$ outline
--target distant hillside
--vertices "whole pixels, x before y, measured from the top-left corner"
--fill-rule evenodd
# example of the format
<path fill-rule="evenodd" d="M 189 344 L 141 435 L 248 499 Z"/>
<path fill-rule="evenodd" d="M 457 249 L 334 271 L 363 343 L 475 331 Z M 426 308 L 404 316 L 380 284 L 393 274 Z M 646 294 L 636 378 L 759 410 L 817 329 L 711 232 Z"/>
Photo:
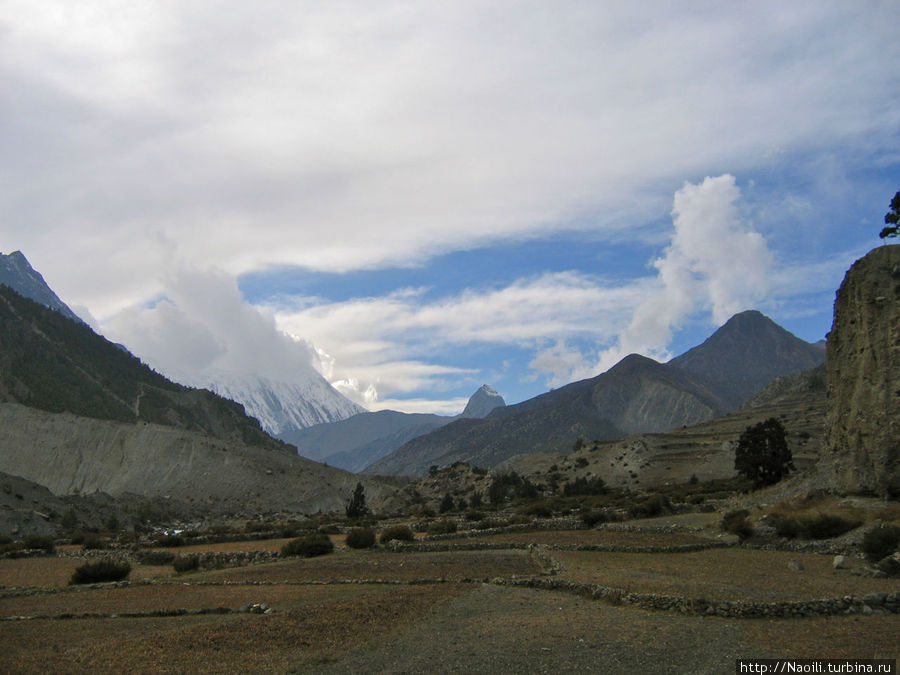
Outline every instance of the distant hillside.
<path fill-rule="evenodd" d="M 395 411 L 382 411 L 358 414 L 348 419 L 327 424 L 322 424 L 280 435 L 283 440 L 296 446 L 301 454 L 312 459 L 322 460 L 333 466 L 356 472 L 361 471 L 411 440 L 428 433 L 459 418 L 477 419 L 505 405 L 504 399 L 488 385 L 484 385 L 471 396 L 463 413 L 456 418 L 429 414 L 412 414 Z"/>
<path fill-rule="evenodd" d="M 516 455 L 570 450 L 577 438 L 605 440 L 620 438 L 626 434 L 699 422 L 724 412 L 724 403 L 688 374 L 665 366 L 645 357 L 631 355 L 602 375 L 568 385 L 519 404 L 496 409 L 484 420 L 460 420 L 410 442 L 366 469 L 366 473 L 424 475 L 431 465 L 447 466 L 458 460 L 491 468 Z"/>
<path fill-rule="evenodd" d="M 148 497 L 160 496 L 189 501 L 199 512 L 214 509 L 238 514 L 280 509 L 309 512 L 342 508 L 359 477 L 297 457 L 295 449 L 264 434 L 256 420 L 245 415 L 241 406 L 204 390 L 188 389 L 167 380 L 89 329 L 0 285 L 0 471 L 46 486 L 56 494 L 103 492 L 116 496 L 127 493 Z M 373 506 L 396 489 L 380 481 L 364 478 L 367 495 Z"/>
<path fill-rule="evenodd" d="M 0 286 L 0 401 L 11 401 L 50 412 L 66 412 L 85 417 L 123 422 L 151 422 L 176 428 L 207 433 L 212 436 L 290 452 L 288 447 L 265 434 L 256 420 L 246 416 L 241 406 L 204 390 L 194 390 L 172 383 L 129 354 L 95 333 L 85 324 L 72 321 L 61 314 L 25 298 L 6 286 Z"/>
<path fill-rule="evenodd" d="M 822 344 L 810 344 L 798 338 L 758 311 L 750 310 L 735 315 L 702 344 L 669 361 L 668 364 L 704 378 L 728 404 L 730 409 L 735 409 L 777 377 L 805 371 L 824 363 L 825 353 Z"/>
<path fill-rule="evenodd" d="M 820 347 L 803 342 L 760 313 L 753 311 L 736 315 L 699 346 L 665 364 L 632 354 L 602 375 L 562 387 L 519 404 L 496 409 L 484 420 L 469 424 L 459 421 L 413 440 L 366 469 L 366 473 L 423 475 L 431 465 L 445 466 L 459 460 L 491 468 L 518 455 L 569 451 L 578 437 L 587 440 L 612 440 L 632 434 L 659 432 L 697 424 L 733 410 L 776 377 L 814 367 L 825 359 Z"/>

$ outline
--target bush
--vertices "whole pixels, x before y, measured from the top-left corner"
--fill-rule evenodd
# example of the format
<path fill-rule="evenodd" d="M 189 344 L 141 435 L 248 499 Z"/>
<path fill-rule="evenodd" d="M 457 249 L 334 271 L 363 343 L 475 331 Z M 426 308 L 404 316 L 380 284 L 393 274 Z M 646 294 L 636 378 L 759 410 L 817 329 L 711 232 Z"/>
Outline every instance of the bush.
<path fill-rule="evenodd" d="M 107 542 L 103 539 L 96 535 L 86 535 L 82 542 L 82 546 L 83 550 L 105 550 L 107 547 Z"/>
<path fill-rule="evenodd" d="M 484 514 L 480 511 L 473 509 L 471 509 L 466 512 L 464 517 L 466 521 L 475 522 L 479 521 L 484 519 Z"/>
<path fill-rule="evenodd" d="M 738 536 L 742 541 L 748 538 L 754 534 L 754 530 L 748 519 L 750 512 L 744 509 L 729 512 L 724 515 L 720 525 L 721 529 L 725 531 Z"/>
<path fill-rule="evenodd" d="M 430 524 L 427 530 L 427 535 L 434 535 L 449 534 L 457 532 L 458 527 L 456 521 L 445 519 Z"/>
<path fill-rule="evenodd" d="M 444 495 L 441 501 L 438 509 L 440 514 L 446 513 L 455 509 L 456 505 L 453 498 L 451 494 L 448 493 Z"/>
<path fill-rule="evenodd" d="M 493 529 L 506 526 L 506 521 L 490 518 L 486 518 L 479 521 L 475 521 L 472 525 L 472 529 L 479 530 Z"/>
<path fill-rule="evenodd" d="M 861 521 L 848 520 L 838 516 L 827 514 L 817 514 L 819 515 L 803 519 L 804 527 L 804 534 L 806 538 L 815 539 L 823 539 L 836 537 L 841 535 L 860 526 Z"/>
<path fill-rule="evenodd" d="M 400 525 L 389 527 L 383 530 L 380 535 L 380 543 L 385 544 L 392 540 L 405 541 L 409 542 L 414 541 L 414 534 L 408 526 Z"/>
<path fill-rule="evenodd" d="M 160 535 L 155 538 L 157 543 L 161 547 L 180 547 L 184 545 L 185 541 L 183 537 L 179 535 Z"/>
<path fill-rule="evenodd" d="M 23 549 L 43 550 L 50 554 L 55 553 L 55 542 L 52 536 L 28 536 L 23 541 Z"/>
<path fill-rule="evenodd" d="M 180 555 L 175 558 L 172 563 L 175 571 L 178 573 L 185 573 L 199 569 L 200 559 L 198 555 L 194 554 L 195 555 Z"/>
<path fill-rule="evenodd" d="M 87 563 L 76 568 L 69 582 L 69 585 L 118 581 L 125 579 L 130 574 L 131 566 L 128 562 L 111 558 L 106 558 L 93 562 Z"/>
<path fill-rule="evenodd" d="M 354 528 L 347 533 L 346 540 L 346 545 L 351 548 L 356 549 L 370 548 L 374 546 L 376 542 L 376 537 L 374 531 L 368 528 Z"/>
<path fill-rule="evenodd" d="M 604 481 L 598 476 L 592 478 L 580 477 L 568 483 L 564 486 L 563 492 L 564 496 L 598 495 L 603 494 L 607 491 Z"/>
<path fill-rule="evenodd" d="M 138 561 L 142 564 L 147 565 L 154 565 L 156 566 L 172 564 L 176 557 L 174 553 L 170 551 L 161 551 L 150 550 L 139 552 L 136 556 Z"/>
<path fill-rule="evenodd" d="M 860 522 L 846 519 L 828 514 L 818 514 L 814 516 L 795 517 L 776 513 L 769 516 L 769 521 L 775 529 L 778 535 L 786 538 L 823 539 L 836 537 L 860 526 Z"/>
<path fill-rule="evenodd" d="M 331 540 L 327 535 L 320 533 L 316 533 L 294 539 L 286 543 L 281 550 L 281 555 L 286 556 L 290 556 L 313 557 L 327 554 L 333 551 L 334 546 Z"/>
<path fill-rule="evenodd" d="M 600 510 L 591 510 L 580 513 L 579 517 L 580 519 L 587 527 L 592 528 L 599 524 L 607 522 L 608 520 L 606 513 Z"/>
<path fill-rule="evenodd" d="M 671 512 L 671 505 L 667 497 L 658 494 L 654 494 L 642 502 L 634 505 L 629 510 L 629 515 L 633 518 L 649 518 L 659 516 Z"/>
<path fill-rule="evenodd" d="M 888 556 L 898 549 L 898 545 L 900 545 L 900 527 L 894 526 L 883 526 L 871 530 L 865 534 L 862 543 L 862 549 L 866 557 L 869 562 L 875 563 Z"/>

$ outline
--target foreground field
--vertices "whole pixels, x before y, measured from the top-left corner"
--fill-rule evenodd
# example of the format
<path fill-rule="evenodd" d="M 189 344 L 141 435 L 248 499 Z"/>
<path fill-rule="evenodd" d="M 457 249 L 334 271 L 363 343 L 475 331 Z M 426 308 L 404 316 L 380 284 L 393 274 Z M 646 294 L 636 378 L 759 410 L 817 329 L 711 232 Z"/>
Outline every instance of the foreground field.
<path fill-rule="evenodd" d="M 0 668 L 1 672 L 484 672 L 733 672 L 736 658 L 897 658 L 900 615 L 880 612 L 786 619 L 735 619 L 647 610 L 590 599 L 568 592 L 540 590 L 506 584 L 536 578 L 598 584 L 637 593 L 676 593 L 685 597 L 770 602 L 900 591 L 898 580 L 866 578 L 832 570 L 829 556 L 728 547 L 672 554 L 573 549 L 585 546 L 675 546 L 698 543 L 693 535 L 574 531 L 524 533 L 439 542 L 444 547 L 484 544 L 538 547 L 495 550 L 357 551 L 342 549 L 321 558 L 285 560 L 239 568 L 175 575 L 171 567 L 135 566 L 129 586 L 64 587 L 66 577 L 80 561 L 69 558 L 30 558 L 0 562 Z M 240 612 L 253 604 L 270 613 Z"/>

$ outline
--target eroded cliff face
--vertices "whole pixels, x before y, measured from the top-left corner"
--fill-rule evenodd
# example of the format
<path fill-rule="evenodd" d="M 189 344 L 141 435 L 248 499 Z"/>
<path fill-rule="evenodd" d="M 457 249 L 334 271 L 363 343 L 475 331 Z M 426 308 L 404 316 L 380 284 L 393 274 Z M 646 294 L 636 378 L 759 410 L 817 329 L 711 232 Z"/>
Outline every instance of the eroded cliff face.
<path fill-rule="evenodd" d="M 826 366 L 827 378 L 824 467 L 837 491 L 845 493 L 867 493 L 895 497 L 900 496 L 900 324 L 900 245 L 878 247 L 856 262 L 847 273 L 836 297 L 833 327 L 828 337 Z"/>

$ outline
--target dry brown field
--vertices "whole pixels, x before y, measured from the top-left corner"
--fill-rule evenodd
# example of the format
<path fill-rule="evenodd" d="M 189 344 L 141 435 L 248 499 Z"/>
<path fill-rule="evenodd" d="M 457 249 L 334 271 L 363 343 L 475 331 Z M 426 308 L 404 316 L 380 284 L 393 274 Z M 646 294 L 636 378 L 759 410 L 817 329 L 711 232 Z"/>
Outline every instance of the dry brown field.
<path fill-rule="evenodd" d="M 176 575 L 170 566 L 134 566 L 129 586 L 66 587 L 68 577 L 81 560 L 59 557 L 0 560 L 0 673 L 161 672 L 612 672 L 733 672 L 736 658 L 897 658 L 900 616 L 879 614 L 787 619 L 728 619 L 618 606 L 568 593 L 493 584 L 484 580 L 542 577 L 546 571 L 530 550 L 461 550 L 395 553 L 380 548 L 358 551 L 343 549 L 315 559 L 292 558 L 253 566 Z M 603 585 L 627 591 L 710 599 L 776 601 L 900 591 L 899 580 L 866 578 L 832 570 L 830 555 L 732 548 L 682 553 L 632 553 L 542 549 L 556 562 L 558 579 Z M 642 546 L 693 543 L 700 534 L 587 531 L 520 533 L 473 538 L 464 542 Z M 283 540 L 180 548 L 177 552 L 269 550 Z M 237 613 L 238 609 L 259 602 L 270 606 L 271 614 Z M 215 611 L 219 608 L 230 612 L 151 617 L 150 612 Z M 790 560 L 802 563 L 802 571 L 789 568 Z M 11 587 L 30 587 L 31 595 Z"/>

